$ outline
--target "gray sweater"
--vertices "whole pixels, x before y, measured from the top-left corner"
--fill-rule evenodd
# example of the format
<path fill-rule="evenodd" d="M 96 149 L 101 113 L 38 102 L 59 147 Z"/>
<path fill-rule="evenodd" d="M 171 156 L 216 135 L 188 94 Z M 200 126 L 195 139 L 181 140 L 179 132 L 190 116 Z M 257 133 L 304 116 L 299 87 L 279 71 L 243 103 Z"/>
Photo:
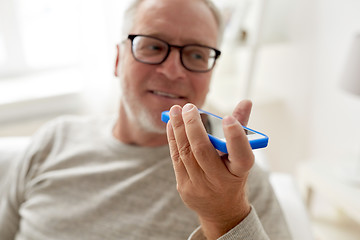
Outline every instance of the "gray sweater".
<path fill-rule="evenodd" d="M 117 239 L 204 239 L 196 214 L 184 205 L 176 189 L 176 182 L 167 145 L 155 148 L 127 145 L 120 142 L 112 136 L 111 132 L 114 122 L 112 118 L 100 119 L 65 117 L 50 122 L 33 136 L 33 141 L 22 158 L 15 162 L 13 168 L 8 175 L 5 191 L 1 193 L 0 212 L 0 240 L 16 239 L 23 240 L 75 239 L 80 240 L 102 239 L 106 240 Z M 276 240 L 291 239 L 283 216 L 265 173 L 256 166 L 254 166 L 249 177 L 248 190 L 252 209 L 249 215 L 237 226 L 224 235 L 220 239 L 232 239 L 253 240 L 272 239 Z"/>

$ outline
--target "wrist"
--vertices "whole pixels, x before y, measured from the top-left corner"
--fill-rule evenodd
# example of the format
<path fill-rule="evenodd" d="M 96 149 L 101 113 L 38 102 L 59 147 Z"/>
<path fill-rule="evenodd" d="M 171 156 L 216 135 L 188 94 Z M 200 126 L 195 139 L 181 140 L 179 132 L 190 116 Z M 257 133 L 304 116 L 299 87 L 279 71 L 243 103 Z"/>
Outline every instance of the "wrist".
<path fill-rule="evenodd" d="M 206 239 L 210 240 L 217 239 L 225 234 L 235 227 L 243 220 L 247 217 L 251 210 L 251 206 L 247 203 L 240 208 L 240 210 L 233 211 L 231 215 L 227 216 L 220 216 L 215 219 L 211 219 L 202 217 L 198 218 L 200 219 L 201 228 L 203 233 L 206 237 Z"/>

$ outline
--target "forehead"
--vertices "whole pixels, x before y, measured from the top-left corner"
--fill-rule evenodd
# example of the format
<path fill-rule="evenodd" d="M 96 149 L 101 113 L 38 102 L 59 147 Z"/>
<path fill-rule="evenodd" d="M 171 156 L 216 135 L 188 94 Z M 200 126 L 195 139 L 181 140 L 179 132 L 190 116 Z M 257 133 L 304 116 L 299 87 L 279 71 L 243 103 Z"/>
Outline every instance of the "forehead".
<path fill-rule="evenodd" d="M 180 44 L 197 43 L 216 47 L 218 35 L 218 27 L 214 15 L 206 4 L 201 0 L 144 0 L 138 7 L 136 12 L 133 26 L 130 33 L 137 34 L 146 34 L 156 36 L 175 44 Z"/>

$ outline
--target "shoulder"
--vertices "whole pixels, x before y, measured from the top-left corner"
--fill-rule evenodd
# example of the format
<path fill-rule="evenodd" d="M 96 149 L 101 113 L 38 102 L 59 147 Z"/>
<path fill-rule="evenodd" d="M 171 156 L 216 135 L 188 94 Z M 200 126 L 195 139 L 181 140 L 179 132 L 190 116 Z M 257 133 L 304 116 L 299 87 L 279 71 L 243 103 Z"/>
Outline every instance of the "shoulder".
<path fill-rule="evenodd" d="M 58 117 L 44 124 L 32 137 L 29 145 L 22 159 L 23 163 L 27 163 L 29 168 L 34 168 L 33 174 L 36 174 L 38 167 L 49 161 L 55 161 L 56 157 L 63 154 L 67 155 L 72 154 L 80 149 L 88 149 L 92 146 L 95 146 L 102 141 L 102 137 L 105 132 L 110 130 L 105 125 L 112 122 L 111 118 L 103 118 L 84 116 L 72 116 L 64 116 Z"/>
<path fill-rule="evenodd" d="M 85 116 L 69 115 L 65 115 L 56 118 L 50 121 L 43 126 L 38 132 L 46 132 L 53 135 L 63 135 L 81 133 L 92 132 L 102 130 L 107 126 L 113 123 L 114 118 L 110 116 L 103 117 L 93 116 Z"/>
<path fill-rule="evenodd" d="M 67 115 L 58 117 L 44 124 L 32 137 L 30 147 L 31 152 L 48 152 L 52 151 L 54 147 L 67 144 L 71 145 L 77 142 L 82 142 L 88 139 L 95 139 L 103 135 L 106 131 L 110 131 L 110 127 L 113 122 L 114 118 L 108 117 L 79 116 L 74 115 Z"/>

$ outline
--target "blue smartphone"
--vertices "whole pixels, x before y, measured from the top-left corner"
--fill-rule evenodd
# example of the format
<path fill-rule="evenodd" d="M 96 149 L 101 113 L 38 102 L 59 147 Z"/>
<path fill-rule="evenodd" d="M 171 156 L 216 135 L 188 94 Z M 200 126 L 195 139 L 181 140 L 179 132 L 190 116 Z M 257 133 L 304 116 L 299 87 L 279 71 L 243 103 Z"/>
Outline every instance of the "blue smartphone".
<path fill-rule="evenodd" d="M 203 123 L 208 134 L 210 140 L 214 147 L 224 153 L 228 153 L 226 145 L 226 140 L 223 132 L 222 125 L 222 118 L 214 114 L 207 112 L 203 110 L 199 109 L 200 116 Z M 245 132 L 247 136 L 252 149 L 265 148 L 268 144 L 269 137 L 264 134 L 243 126 Z M 169 111 L 163 111 L 161 117 L 162 121 L 166 123 L 170 120 Z"/>

